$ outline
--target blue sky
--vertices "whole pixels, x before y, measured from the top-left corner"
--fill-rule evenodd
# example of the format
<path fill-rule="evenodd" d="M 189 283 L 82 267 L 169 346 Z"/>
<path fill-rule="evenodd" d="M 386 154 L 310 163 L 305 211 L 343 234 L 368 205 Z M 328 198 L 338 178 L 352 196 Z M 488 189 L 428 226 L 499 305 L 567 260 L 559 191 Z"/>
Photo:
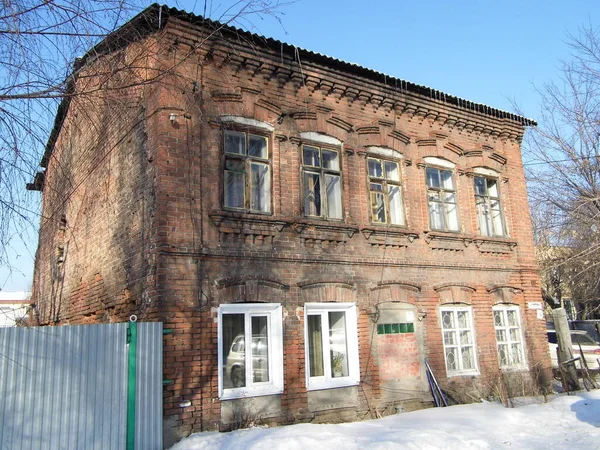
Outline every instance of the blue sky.
<path fill-rule="evenodd" d="M 576 34 L 582 25 L 600 24 L 600 1 L 572 0 L 568 2 L 555 0 L 507 0 L 503 1 L 449 0 L 411 1 L 301 0 L 281 9 L 281 24 L 271 18 L 247 17 L 237 24 L 248 30 L 317 52 L 367 67 L 381 72 L 473 101 L 512 112 L 512 100 L 516 102 L 526 116 L 537 120 L 539 109 L 535 87 L 558 78 L 560 61 L 569 57 L 567 33 Z M 0 290 L 9 291 L 29 289 L 31 284 L 35 243 L 30 240 L 29 250 L 16 244 L 13 261 L 15 269 L 11 275 L 0 268 Z M 208 0 L 208 9 L 217 20 L 225 9 L 237 2 L 230 0 Z M 180 0 L 169 5 L 202 15 L 204 2 Z"/>

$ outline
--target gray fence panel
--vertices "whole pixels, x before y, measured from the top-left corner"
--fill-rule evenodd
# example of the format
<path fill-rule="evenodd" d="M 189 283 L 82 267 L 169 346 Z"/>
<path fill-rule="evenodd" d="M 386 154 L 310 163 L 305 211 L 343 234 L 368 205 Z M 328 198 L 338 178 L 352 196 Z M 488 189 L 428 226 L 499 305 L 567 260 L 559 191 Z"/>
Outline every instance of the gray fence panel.
<path fill-rule="evenodd" d="M 127 323 L 53 327 L 0 328 L 0 450 L 125 449 L 127 410 Z M 162 324 L 138 323 L 138 388 L 138 412 L 136 431 L 139 437 L 137 449 L 162 448 Z"/>
<path fill-rule="evenodd" d="M 163 354 L 162 350 L 163 344 L 163 328 L 162 323 L 138 323 L 137 372 L 136 399 L 136 449 L 151 450 L 161 450 L 163 437 Z"/>

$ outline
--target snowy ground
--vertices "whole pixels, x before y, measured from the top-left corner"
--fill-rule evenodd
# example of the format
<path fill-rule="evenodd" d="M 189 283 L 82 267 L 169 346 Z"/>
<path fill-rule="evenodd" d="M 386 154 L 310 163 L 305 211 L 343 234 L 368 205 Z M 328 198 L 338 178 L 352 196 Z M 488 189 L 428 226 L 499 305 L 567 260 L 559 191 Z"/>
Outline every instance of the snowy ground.
<path fill-rule="evenodd" d="M 175 445 L 171 450 L 201 450 L 208 449 L 301 450 L 324 449 L 330 450 L 395 449 L 538 449 L 549 450 L 600 449 L 600 390 L 572 395 L 551 396 L 547 404 L 540 400 L 524 399 L 516 400 L 516 408 L 506 408 L 499 404 L 486 402 L 478 404 L 453 406 L 448 408 L 435 408 L 391 416 L 381 419 L 352 423 L 323 425 L 319 424 L 303 424 L 274 428 L 255 428 L 227 433 L 207 432 L 193 435 Z"/>

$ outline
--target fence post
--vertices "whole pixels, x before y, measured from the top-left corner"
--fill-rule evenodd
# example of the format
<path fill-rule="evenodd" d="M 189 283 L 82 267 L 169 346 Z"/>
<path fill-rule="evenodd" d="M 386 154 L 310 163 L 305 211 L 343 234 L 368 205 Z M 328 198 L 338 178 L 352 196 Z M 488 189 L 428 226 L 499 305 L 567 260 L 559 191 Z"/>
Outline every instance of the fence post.
<path fill-rule="evenodd" d="M 136 381 L 137 359 L 137 318 L 133 319 L 136 316 L 131 316 L 127 331 L 128 353 L 128 368 L 127 391 L 127 422 L 126 445 L 127 450 L 135 450 L 136 409 Z"/>

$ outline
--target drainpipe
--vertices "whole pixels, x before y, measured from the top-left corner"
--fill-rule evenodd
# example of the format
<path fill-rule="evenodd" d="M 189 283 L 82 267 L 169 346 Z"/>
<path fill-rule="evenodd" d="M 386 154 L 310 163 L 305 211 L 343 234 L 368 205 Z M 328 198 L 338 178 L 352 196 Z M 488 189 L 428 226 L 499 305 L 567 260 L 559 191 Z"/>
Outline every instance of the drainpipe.
<path fill-rule="evenodd" d="M 135 450 L 136 409 L 136 381 L 137 359 L 137 316 L 132 315 L 127 329 L 128 357 L 127 399 L 127 418 L 126 441 L 126 450 Z"/>

